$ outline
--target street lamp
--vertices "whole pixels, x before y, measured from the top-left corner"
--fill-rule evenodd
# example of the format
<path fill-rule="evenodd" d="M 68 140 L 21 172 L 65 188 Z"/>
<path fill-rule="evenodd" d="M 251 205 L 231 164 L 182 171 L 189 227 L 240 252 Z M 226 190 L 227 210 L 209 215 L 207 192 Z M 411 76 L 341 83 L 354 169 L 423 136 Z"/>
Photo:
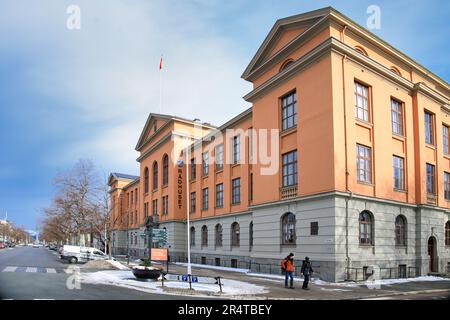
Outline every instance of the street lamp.
<path fill-rule="evenodd" d="M 187 267 L 187 275 L 191 275 L 192 271 L 191 267 L 190 246 L 190 216 L 189 218 L 190 212 L 190 204 L 189 183 L 189 169 L 188 154 L 189 156 L 188 148 L 186 148 L 185 156 L 186 170 L 186 198 L 187 200 L 186 204 L 187 220 L 187 256 L 188 260 Z M 183 161 L 184 160 L 180 159 L 177 164 L 179 168 L 183 168 Z"/>

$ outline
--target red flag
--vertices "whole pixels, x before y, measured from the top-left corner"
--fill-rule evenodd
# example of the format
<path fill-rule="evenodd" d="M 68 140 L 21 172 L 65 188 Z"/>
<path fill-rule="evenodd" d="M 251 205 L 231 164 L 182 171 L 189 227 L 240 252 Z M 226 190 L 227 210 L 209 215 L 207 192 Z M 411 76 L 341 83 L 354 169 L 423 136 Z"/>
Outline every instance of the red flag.
<path fill-rule="evenodd" d="M 162 70 L 163 64 L 163 57 L 161 56 L 160 62 L 159 69 Z"/>

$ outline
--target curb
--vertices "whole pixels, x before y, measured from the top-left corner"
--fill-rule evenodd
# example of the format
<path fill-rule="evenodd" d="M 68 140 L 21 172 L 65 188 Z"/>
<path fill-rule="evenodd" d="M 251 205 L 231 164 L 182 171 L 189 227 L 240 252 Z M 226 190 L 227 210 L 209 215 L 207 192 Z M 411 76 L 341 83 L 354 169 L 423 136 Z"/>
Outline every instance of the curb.
<path fill-rule="evenodd" d="M 392 297 L 406 295 L 414 295 L 421 294 L 434 293 L 449 292 L 450 294 L 450 289 L 432 289 L 428 290 L 422 290 L 403 292 L 399 292 L 395 293 L 387 294 L 374 295 L 349 299 L 352 300 L 357 300 L 375 298 L 388 297 Z"/>

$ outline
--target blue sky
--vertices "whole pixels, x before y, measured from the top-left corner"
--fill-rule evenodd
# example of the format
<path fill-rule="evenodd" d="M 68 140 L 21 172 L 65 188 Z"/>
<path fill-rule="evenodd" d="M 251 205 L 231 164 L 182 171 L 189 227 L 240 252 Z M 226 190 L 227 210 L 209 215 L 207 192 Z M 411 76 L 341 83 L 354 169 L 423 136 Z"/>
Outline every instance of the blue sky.
<path fill-rule="evenodd" d="M 220 124 L 249 106 L 241 99 L 250 89 L 250 84 L 239 78 L 276 19 L 331 5 L 344 14 L 362 25 L 366 25 L 368 5 L 375 4 L 381 8 L 381 29 L 373 32 L 446 80 L 450 80 L 449 53 L 450 2 L 446 1 L 256 1 L 181 0 L 177 1 L 122 0 L 58 0 L 0 0 L 0 218 L 8 211 L 8 217 L 15 222 L 28 228 L 34 228 L 39 219 L 40 209 L 50 204 L 54 191 L 51 181 L 56 174 L 69 168 L 80 158 L 90 158 L 105 175 L 112 171 L 136 174 L 138 169 L 134 147 L 149 112 L 158 112 L 159 77 L 158 68 L 160 55 L 164 54 L 165 65 L 163 83 L 163 112 Z M 67 8 L 72 3 L 81 8 L 81 30 L 66 29 Z"/>

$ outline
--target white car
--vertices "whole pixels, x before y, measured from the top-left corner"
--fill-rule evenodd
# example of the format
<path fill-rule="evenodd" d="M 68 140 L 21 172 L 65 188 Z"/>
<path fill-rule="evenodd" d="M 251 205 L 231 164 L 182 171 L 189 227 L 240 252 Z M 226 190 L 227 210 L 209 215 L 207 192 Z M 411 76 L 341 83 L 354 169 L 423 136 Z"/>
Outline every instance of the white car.
<path fill-rule="evenodd" d="M 101 251 L 95 248 L 91 247 L 74 246 L 70 245 L 64 245 L 60 251 L 60 255 L 61 259 L 70 261 L 68 263 L 86 262 L 90 260 L 106 260 L 110 258 L 106 255 Z"/>

